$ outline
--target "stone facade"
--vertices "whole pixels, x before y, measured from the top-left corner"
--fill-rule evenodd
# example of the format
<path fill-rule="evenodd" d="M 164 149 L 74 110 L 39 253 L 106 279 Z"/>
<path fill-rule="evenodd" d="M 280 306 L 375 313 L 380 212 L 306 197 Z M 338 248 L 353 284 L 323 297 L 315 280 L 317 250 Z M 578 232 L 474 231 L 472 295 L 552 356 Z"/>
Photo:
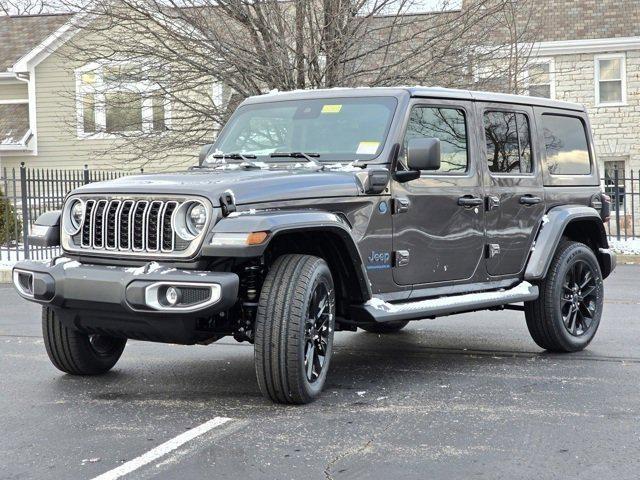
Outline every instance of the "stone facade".
<path fill-rule="evenodd" d="M 614 49 L 605 51 L 603 46 L 585 47 L 596 50 L 564 54 L 546 55 L 539 60 L 533 59 L 532 62 L 541 61 L 550 63 L 550 67 L 553 98 L 583 104 L 589 111 L 600 175 L 608 178 L 602 183 L 609 194 L 615 192 L 614 171 L 618 169 L 620 201 L 619 214 L 620 231 L 640 235 L 640 36 L 634 44 L 630 43 L 625 50 Z M 621 84 L 622 100 L 612 105 L 604 105 L 598 102 L 598 59 L 619 59 L 623 66 Z M 616 230 L 615 225 L 611 226 L 612 233 Z M 558 45 L 552 45 L 557 49 Z"/>
<path fill-rule="evenodd" d="M 614 169 L 618 169 L 621 192 L 620 204 L 620 230 L 640 234 L 640 0 L 531 0 L 531 10 L 523 10 L 520 28 L 530 29 L 536 41 L 529 69 L 523 73 L 525 83 L 532 83 L 532 88 L 523 92 L 582 104 L 586 106 L 590 116 L 600 174 L 601 178 L 612 177 Z M 620 85 L 613 81 L 610 85 L 617 91 L 619 85 L 622 92 L 620 100 L 599 101 L 600 64 L 599 59 L 617 59 L 621 62 Z M 539 64 L 545 65 L 544 80 L 534 78 L 533 71 L 540 72 Z M 602 182 L 608 193 L 614 191 L 613 180 Z M 633 195 L 630 177 L 633 171 Z M 496 42 L 503 40 L 498 32 Z M 635 225 L 630 222 L 633 216 Z M 615 232 L 615 225 L 610 229 Z"/>

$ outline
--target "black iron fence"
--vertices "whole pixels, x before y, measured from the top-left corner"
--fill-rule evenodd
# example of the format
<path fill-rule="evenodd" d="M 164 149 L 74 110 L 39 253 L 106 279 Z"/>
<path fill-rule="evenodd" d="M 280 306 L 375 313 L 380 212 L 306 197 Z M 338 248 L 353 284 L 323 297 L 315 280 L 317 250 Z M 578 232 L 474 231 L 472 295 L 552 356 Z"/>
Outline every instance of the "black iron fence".
<path fill-rule="evenodd" d="M 627 174 L 624 170 L 615 170 L 607 172 L 602 180 L 604 190 L 611 198 L 611 216 L 610 220 L 606 226 L 609 237 L 618 240 L 623 240 L 636 239 L 640 237 L 640 171 L 636 172 L 632 170 Z"/>
<path fill-rule="evenodd" d="M 26 168 L 23 163 L 18 169 L 3 169 L 0 173 L 0 266 L 4 263 L 10 264 L 21 259 L 45 259 L 59 253 L 59 248 L 46 248 L 30 245 L 28 237 L 31 226 L 41 213 L 51 210 L 61 209 L 66 194 L 79 186 L 94 182 L 118 178 L 128 174 L 123 172 L 92 170 L 86 166 L 79 170 L 69 170 Z M 604 190 L 612 199 L 611 218 L 606 227 L 609 237 L 618 240 L 626 240 L 640 238 L 640 172 L 630 171 L 628 175 L 623 171 L 616 170 L 606 174 L 602 181 Z"/>
<path fill-rule="evenodd" d="M 77 187 L 90 183 L 118 178 L 128 174 L 123 172 L 92 170 L 85 165 L 84 169 L 74 170 L 46 169 L 42 168 L 27 168 L 23 162 L 19 168 L 3 168 L 0 172 L 0 267 L 3 263 L 10 264 L 23 259 L 42 259 L 49 258 L 59 253 L 59 248 L 47 248 L 30 245 L 28 238 L 30 228 L 39 215 L 47 211 L 61 209 L 66 194 Z"/>

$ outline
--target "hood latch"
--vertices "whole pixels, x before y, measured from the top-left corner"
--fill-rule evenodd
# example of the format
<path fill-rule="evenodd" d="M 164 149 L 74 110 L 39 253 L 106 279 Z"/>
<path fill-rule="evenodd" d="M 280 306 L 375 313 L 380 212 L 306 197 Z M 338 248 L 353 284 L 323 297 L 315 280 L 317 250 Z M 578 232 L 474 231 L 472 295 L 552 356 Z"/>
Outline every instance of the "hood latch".
<path fill-rule="evenodd" d="M 223 216 L 227 216 L 231 213 L 236 211 L 235 197 L 233 192 L 231 190 L 227 190 L 221 195 L 219 199 Z"/>

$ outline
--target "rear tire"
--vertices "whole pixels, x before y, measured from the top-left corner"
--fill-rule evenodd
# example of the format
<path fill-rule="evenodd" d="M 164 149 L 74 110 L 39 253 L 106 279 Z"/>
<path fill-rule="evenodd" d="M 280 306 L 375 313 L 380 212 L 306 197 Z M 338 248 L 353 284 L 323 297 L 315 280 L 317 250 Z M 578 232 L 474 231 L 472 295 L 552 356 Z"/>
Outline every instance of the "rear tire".
<path fill-rule="evenodd" d="M 333 281 L 328 265 L 323 259 L 309 255 L 289 254 L 279 257 L 273 264 L 266 277 L 261 290 L 255 326 L 255 366 L 258 385 L 264 396 L 277 403 L 300 404 L 309 403 L 317 398 L 323 389 L 332 354 L 333 337 L 335 324 L 335 294 Z"/>
<path fill-rule="evenodd" d="M 362 326 L 360 327 L 364 330 L 371 333 L 380 334 L 395 333 L 401 330 L 408 325 L 409 321 L 393 321 L 381 323 Z"/>
<path fill-rule="evenodd" d="M 106 373 L 118 362 L 126 344 L 126 339 L 112 337 L 101 335 L 89 335 L 67 327 L 57 318 L 54 311 L 48 307 L 42 307 L 42 326 L 44 342 L 48 356 L 55 367 L 66 373 L 74 375 L 96 375 Z"/>
<path fill-rule="evenodd" d="M 535 301 L 525 302 L 525 313 L 528 329 L 533 339 L 541 348 L 554 352 L 573 352 L 583 350 L 593 339 L 597 331 L 602 313 L 604 292 L 602 275 L 595 253 L 583 243 L 566 241 L 558 246 L 546 277 L 539 283 L 540 295 Z"/>

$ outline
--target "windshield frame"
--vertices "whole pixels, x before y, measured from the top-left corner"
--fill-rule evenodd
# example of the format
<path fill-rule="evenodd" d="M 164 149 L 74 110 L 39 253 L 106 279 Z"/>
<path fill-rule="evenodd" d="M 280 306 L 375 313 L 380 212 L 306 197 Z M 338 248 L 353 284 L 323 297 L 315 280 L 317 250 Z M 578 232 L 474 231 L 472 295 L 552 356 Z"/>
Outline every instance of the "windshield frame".
<path fill-rule="evenodd" d="M 221 142 L 229 132 L 237 118 L 248 108 L 258 106 L 275 105 L 281 103 L 302 102 L 311 100 L 325 102 L 335 102 L 347 100 L 385 99 L 394 101 L 393 108 L 380 142 L 381 146 L 377 155 L 364 159 L 349 158 L 339 159 L 324 160 L 322 156 L 315 158 L 320 164 L 347 163 L 355 165 L 380 164 L 390 163 L 389 155 L 390 145 L 395 142 L 389 140 L 395 137 L 397 126 L 398 118 L 402 117 L 401 112 L 406 105 L 402 98 L 390 92 L 385 94 L 378 92 L 364 95 L 351 93 L 342 95 L 316 95 L 312 89 L 302 96 L 285 96 L 278 98 L 274 95 L 272 99 L 267 95 L 256 97 L 252 97 L 239 105 L 220 131 L 217 136 L 203 165 L 216 165 L 216 163 L 210 160 L 215 152 L 219 152 L 218 148 Z M 268 155 L 257 155 L 259 161 L 276 164 L 284 164 L 291 163 L 291 160 L 300 161 L 299 159 L 272 158 Z M 379 160 L 384 157 L 384 161 Z M 227 154 L 232 152 L 223 152 Z"/>

